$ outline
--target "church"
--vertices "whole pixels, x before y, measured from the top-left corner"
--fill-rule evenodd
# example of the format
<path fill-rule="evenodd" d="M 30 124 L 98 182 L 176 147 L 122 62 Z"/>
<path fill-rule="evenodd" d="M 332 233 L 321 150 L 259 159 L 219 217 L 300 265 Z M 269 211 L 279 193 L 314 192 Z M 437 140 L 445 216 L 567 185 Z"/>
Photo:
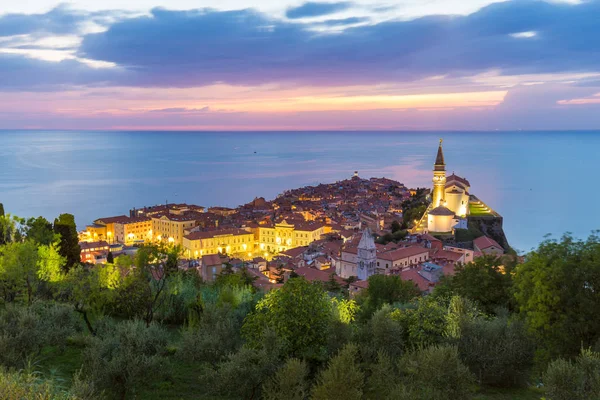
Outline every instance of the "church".
<path fill-rule="evenodd" d="M 446 178 L 446 168 L 442 145 L 442 138 L 439 145 L 433 171 L 433 178 L 432 201 L 421 221 L 425 222 L 426 217 L 426 226 L 425 231 L 433 233 L 452 233 L 455 227 L 461 223 L 467 215 L 469 211 L 469 197 L 470 183 L 466 179 L 453 174 Z"/>

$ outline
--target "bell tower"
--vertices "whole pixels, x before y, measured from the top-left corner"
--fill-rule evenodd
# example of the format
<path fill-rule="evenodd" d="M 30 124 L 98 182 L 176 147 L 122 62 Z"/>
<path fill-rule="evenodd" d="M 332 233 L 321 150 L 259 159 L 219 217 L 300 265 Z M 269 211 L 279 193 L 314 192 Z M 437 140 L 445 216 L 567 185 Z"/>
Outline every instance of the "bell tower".
<path fill-rule="evenodd" d="M 434 166 L 433 173 L 433 181 L 432 204 L 432 208 L 435 208 L 441 205 L 443 206 L 445 201 L 445 192 L 446 178 L 444 157 L 443 152 L 442 145 L 443 139 L 440 139 L 437 155 Z"/>

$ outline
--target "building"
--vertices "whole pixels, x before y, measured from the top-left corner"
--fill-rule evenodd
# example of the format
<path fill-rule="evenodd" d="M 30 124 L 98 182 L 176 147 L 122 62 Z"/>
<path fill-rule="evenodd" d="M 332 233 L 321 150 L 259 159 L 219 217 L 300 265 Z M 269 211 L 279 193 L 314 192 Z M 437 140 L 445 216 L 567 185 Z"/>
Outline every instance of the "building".
<path fill-rule="evenodd" d="M 496 255 L 504 255 L 504 249 L 494 240 L 486 236 L 481 236 L 473 241 L 474 250 L 477 252 L 480 252 L 485 255 L 491 254 Z"/>
<path fill-rule="evenodd" d="M 129 221 L 129 217 L 125 215 L 118 216 L 102 218 L 95 220 L 93 224 L 86 227 L 88 237 L 88 241 L 93 241 L 104 240 L 109 243 L 113 243 L 116 241 L 115 234 L 115 224 L 122 223 Z"/>
<path fill-rule="evenodd" d="M 251 227 L 253 233 L 255 238 L 255 251 L 266 256 L 273 253 L 284 252 L 292 248 L 306 246 L 315 241 L 321 239 L 321 236 L 325 234 L 325 224 L 318 222 L 307 222 L 289 223 L 285 220 L 274 224 L 255 225 Z"/>
<path fill-rule="evenodd" d="M 196 211 L 180 210 L 170 210 L 167 212 L 159 213 L 152 216 L 152 223 L 153 239 L 157 241 L 165 241 L 171 244 L 178 245 L 183 245 L 183 238 L 187 231 L 197 226 L 197 221 L 201 218 L 200 213 Z"/>
<path fill-rule="evenodd" d="M 152 218 L 148 217 L 135 217 L 120 221 L 114 223 L 114 233 L 115 241 L 119 243 L 124 243 L 128 245 L 145 243 L 146 242 L 151 242 L 153 239 Z"/>
<path fill-rule="evenodd" d="M 185 255 L 188 258 L 197 258 L 213 254 L 227 254 L 246 259 L 252 258 L 255 244 L 255 236 L 251 231 L 240 229 L 223 229 L 225 230 L 201 231 L 192 232 L 184 236 L 182 241 Z"/>
<path fill-rule="evenodd" d="M 106 262 L 106 258 L 110 248 L 108 242 L 101 240 L 103 241 L 87 242 L 81 242 L 79 243 L 81 251 L 80 254 L 81 261 L 84 263 L 90 263 L 94 264 L 99 263 Z"/>
<path fill-rule="evenodd" d="M 210 282 L 214 281 L 221 272 L 223 268 L 224 260 L 220 255 L 216 254 L 202 256 L 200 266 L 200 273 L 203 280 Z"/>
<path fill-rule="evenodd" d="M 357 265 L 357 276 L 359 280 L 367 280 L 368 278 L 376 273 L 376 263 L 377 259 L 375 241 L 370 231 L 368 228 L 364 230 L 357 248 L 357 255 L 356 259 Z"/>
<path fill-rule="evenodd" d="M 391 269 L 401 269 L 405 267 L 416 265 L 429 260 L 429 249 L 417 246 L 410 246 L 380 253 L 377 256 L 377 269 L 379 273 L 385 274 L 389 273 Z"/>

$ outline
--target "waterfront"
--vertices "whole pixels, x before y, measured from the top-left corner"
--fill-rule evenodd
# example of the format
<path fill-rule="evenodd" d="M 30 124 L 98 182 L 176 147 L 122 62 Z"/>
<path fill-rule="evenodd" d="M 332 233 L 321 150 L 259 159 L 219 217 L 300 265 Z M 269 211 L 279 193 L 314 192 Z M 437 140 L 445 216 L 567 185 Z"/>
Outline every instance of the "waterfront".
<path fill-rule="evenodd" d="M 470 180 L 472 191 L 504 217 L 504 228 L 511 245 L 520 250 L 527 250 L 536 245 L 547 232 L 557 236 L 568 230 L 581 237 L 600 227 L 600 219 L 592 206 L 600 194 L 600 187 L 595 184 L 600 132 L 299 132 L 79 132 L 1 131 L 0 201 L 8 212 L 21 216 L 43 216 L 50 219 L 63 212 L 73 213 L 80 228 L 100 217 L 126 213 L 129 208 L 168 202 L 187 202 L 207 206 L 218 205 L 234 207 L 260 196 L 270 199 L 286 189 L 349 178 L 356 169 L 361 177 L 382 176 L 398 180 L 410 187 L 430 187 L 432 165 L 435 155 L 432 151 L 440 137 L 444 137 L 444 148 L 448 173 L 454 172 Z"/>

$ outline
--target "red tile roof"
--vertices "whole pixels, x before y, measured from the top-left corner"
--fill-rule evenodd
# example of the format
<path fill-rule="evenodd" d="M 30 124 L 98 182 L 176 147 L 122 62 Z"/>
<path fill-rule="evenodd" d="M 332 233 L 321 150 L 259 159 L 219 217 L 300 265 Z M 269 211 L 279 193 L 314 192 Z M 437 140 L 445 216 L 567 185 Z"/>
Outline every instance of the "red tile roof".
<path fill-rule="evenodd" d="M 202 256 L 202 262 L 204 265 L 211 266 L 219 265 L 223 264 L 223 259 L 217 254 L 214 254 L 210 255 L 206 255 Z"/>
<path fill-rule="evenodd" d="M 319 270 L 314 268 L 304 267 L 300 267 L 295 270 L 296 273 L 311 282 L 316 281 L 326 282 L 330 280 L 330 277 L 333 272 L 331 268 L 326 270 Z M 344 280 L 338 276 L 334 274 L 334 279 L 341 284 L 345 284 Z"/>
<path fill-rule="evenodd" d="M 417 287 L 422 291 L 426 291 L 433 286 L 429 281 L 424 278 L 419 274 L 417 269 L 408 269 L 406 270 L 402 270 L 400 273 L 402 280 L 414 282 Z"/>
<path fill-rule="evenodd" d="M 415 246 L 410 247 L 402 248 L 382 253 L 378 254 L 377 258 L 386 260 L 391 261 L 395 261 L 414 256 L 425 253 L 429 254 L 429 249 L 421 247 Z"/>
<path fill-rule="evenodd" d="M 119 215 L 121 216 L 117 216 L 102 218 L 97 219 L 93 222 L 98 223 L 108 224 L 115 223 L 121 223 L 126 222 L 131 218 L 125 215 Z"/>
<path fill-rule="evenodd" d="M 481 236 L 473 241 L 474 246 L 475 246 L 481 250 L 492 247 L 496 247 L 500 249 L 503 249 L 496 241 L 486 236 Z"/>

